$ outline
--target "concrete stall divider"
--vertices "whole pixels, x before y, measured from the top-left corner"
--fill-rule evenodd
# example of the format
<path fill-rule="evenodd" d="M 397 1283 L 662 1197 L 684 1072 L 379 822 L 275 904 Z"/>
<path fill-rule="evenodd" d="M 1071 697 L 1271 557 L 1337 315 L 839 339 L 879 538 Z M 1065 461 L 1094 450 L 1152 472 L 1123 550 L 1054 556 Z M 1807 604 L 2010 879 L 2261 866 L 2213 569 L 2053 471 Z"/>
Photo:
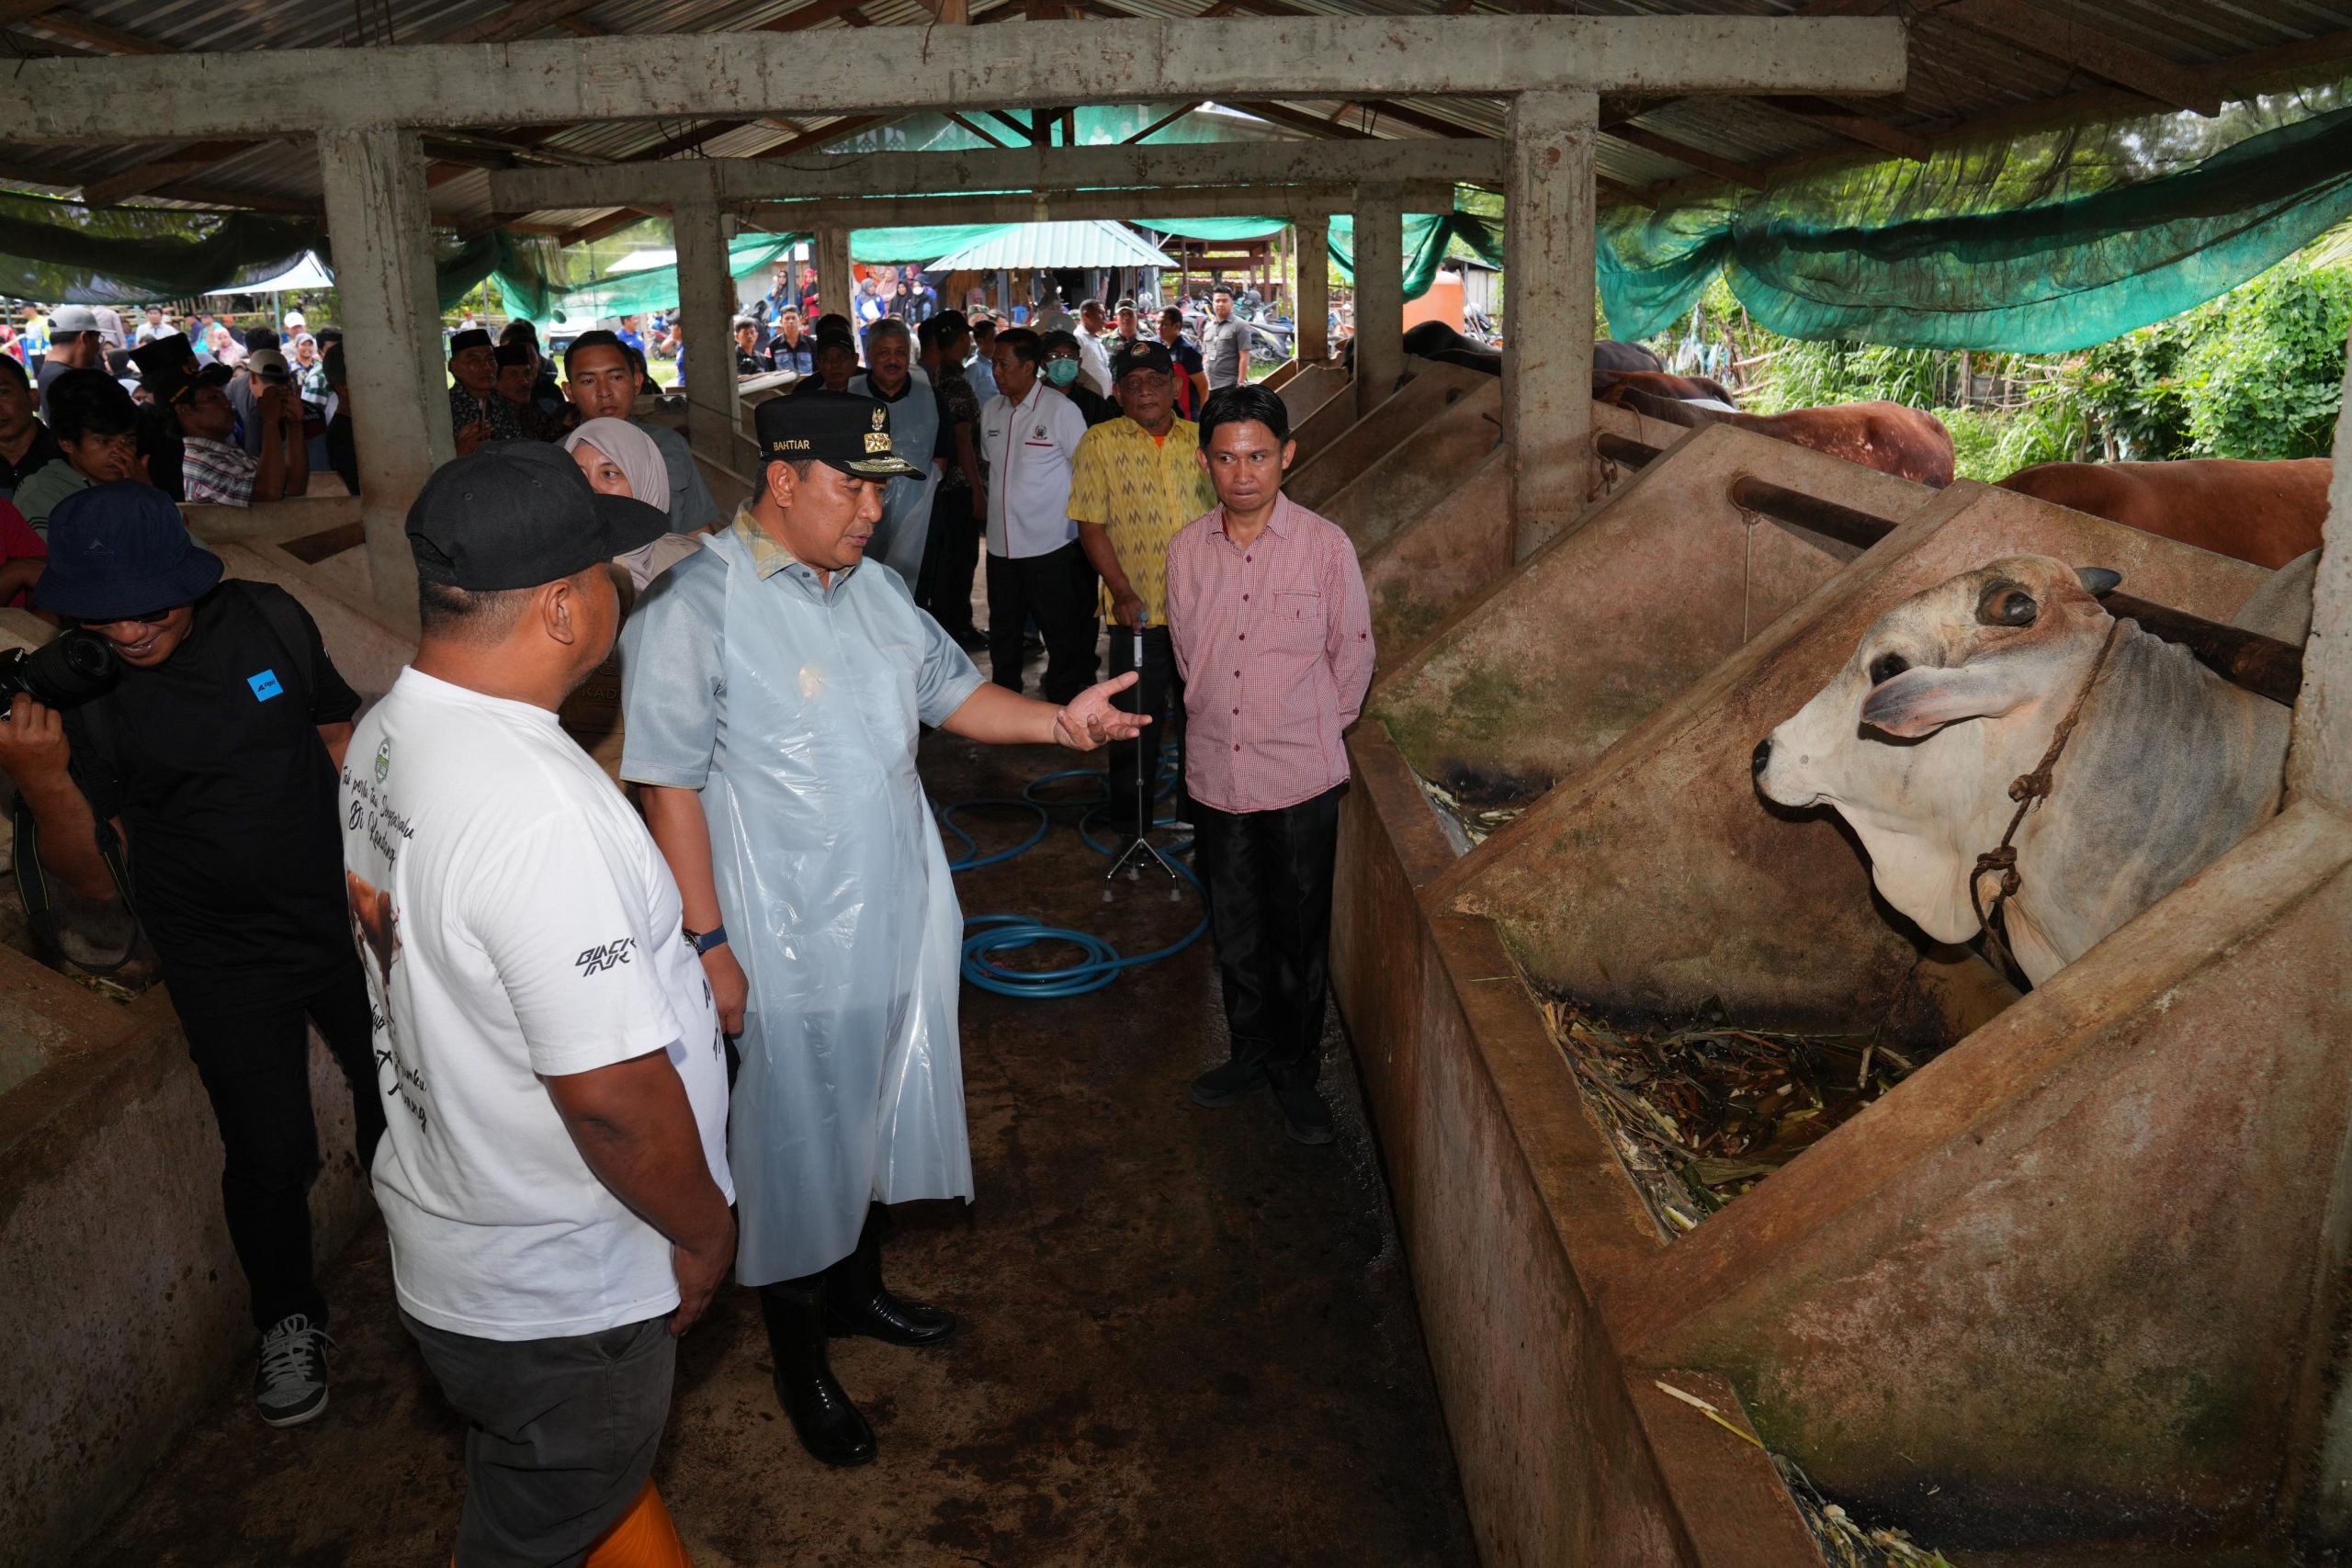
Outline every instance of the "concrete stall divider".
<path fill-rule="evenodd" d="M 228 1379 L 250 1374 L 253 1340 L 243 1283 L 220 1210 L 220 1150 L 211 1110 L 164 990 L 156 987 L 126 1003 L 105 998 L 11 947 L 0 947 L 0 1298 L 11 1305 L 0 1327 L 0 1364 L 11 1369 L 0 1396 L 0 1495 L 16 1525 L 0 1542 L 0 1568 L 61 1562 L 124 1499 Z M 366 701 L 381 694 L 413 653 L 413 634 L 369 600 L 355 497 L 311 497 L 244 508 L 186 507 L 190 526 L 237 578 L 275 582 L 296 594 L 318 623 L 329 654 Z M 313 1034 L 309 1074 L 324 1169 L 310 1193 L 318 1258 L 330 1261 L 376 1212 L 355 1155 L 348 1091 L 339 1069 Z M 23 612 L 0 612 L 0 642 L 38 647 L 56 629 Z"/>
<path fill-rule="evenodd" d="M 1293 501 L 1316 512 L 1368 467 L 1410 437 L 1438 413 L 1467 395 L 1497 386 L 1497 378 L 1457 367 L 1415 361 L 1420 367 L 1409 379 L 1360 418 L 1351 406 L 1336 396 L 1311 416 L 1304 432 L 1294 430 L 1301 446 L 1283 487 Z"/>
<path fill-rule="evenodd" d="M 1442 623 L 1510 570 L 1516 547 L 1510 452 L 1498 444 L 1465 471 L 1457 467 L 1420 511 L 1370 541 L 1357 533 L 1359 510 L 1378 515 L 1384 510 L 1368 495 L 1361 508 L 1350 502 L 1352 486 L 1332 502 L 1351 517 L 1328 513 L 1355 535 L 1372 612 L 1380 673 L 1402 664 Z M 1596 403 L 1592 410 L 1596 431 L 1619 438 L 1612 450 L 1655 457 L 1690 434 L 1612 406 Z M 1632 480 L 1640 465 L 1605 458 L 1594 466 L 1590 505 L 1597 505 Z M 1442 423 L 1471 403 L 1467 400 L 1438 417 Z"/>
<path fill-rule="evenodd" d="M 1471 604 L 1380 682 L 1351 745 L 1356 782 L 1343 809 L 1332 976 L 1374 1111 L 1458 1461 L 1490 1562 L 1783 1562 L 1769 1542 L 1784 1489 L 1739 1504 L 1719 1484 L 1697 1491 L 1661 1449 L 1619 1441 L 1651 1382 L 1692 1372 L 1727 1380 L 1762 1438 L 1836 1494 L 1947 1549 L 2075 1546 L 2115 1562 L 2276 1539 L 2326 1505 L 2346 1461 L 2327 1444 L 2344 1240 L 2347 1088 L 2328 1045 L 2352 1031 L 2340 977 L 2352 951 L 2352 831 L 2311 807 L 2293 807 L 2021 1001 L 1970 952 L 1935 949 L 1872 897 L 1861 853 L 1827 814 L 1773 812 L 1753 794 L 1748 751 L 1839 668 L 1876 615 L 1909 593 L 2001 555 L 2030 550 L 2119 570 L 2136 596 L 2221 622 L 2267 576 L 2261 570 L 1997 490 L 1964 483 L 1937 493 L 1789 446 L 1699 434 Z M 1536 1001 L 1555 989 L 1600 1009 L 1672 1017 L 1711 1001 L 1750 1026 L 1889 1029 L 1951 1047 L 1683 1238 L 1668 1244 L 1590 1111 Z M 1819 494 L 1899 525 L 1870 549 L 1728 506 L 1740 479 Z M 1420 777 L 1448 769 L 1537 799 L 1466 855 L 1430 806 Z M 1652 1538 L 1628 1499 L 1663 1495 L 1676 1538 Z M 1750 1543 L 1730 1560 L 1702 1547 L 1721 1530 Z"/>

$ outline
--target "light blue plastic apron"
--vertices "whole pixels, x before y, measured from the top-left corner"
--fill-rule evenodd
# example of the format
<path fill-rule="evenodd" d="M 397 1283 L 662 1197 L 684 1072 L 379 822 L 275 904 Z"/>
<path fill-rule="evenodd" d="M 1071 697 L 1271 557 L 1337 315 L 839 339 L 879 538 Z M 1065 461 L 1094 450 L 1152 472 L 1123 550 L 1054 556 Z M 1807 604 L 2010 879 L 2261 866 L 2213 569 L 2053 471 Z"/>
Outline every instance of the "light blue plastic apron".
<path fill-rule="evenodd" d="M 836 574 L 829 593 L 794 567 L 759 580 L 743 540 L 724 531 L 705 545 L 725 560 L 725 706 L 713 771 L 702 793 L 726 928 L 751 985 L 729 1134 L 740 1208 L 739 1279 L 752 1286 L 812 1274 L 854 1251 L 869 1201 L 972 1197 L 956 1017 L 961 914 L 936 827 L 913 766 L 919 728 L 915 682 L 924 645 L 915 609 L 877 580 Z"/>

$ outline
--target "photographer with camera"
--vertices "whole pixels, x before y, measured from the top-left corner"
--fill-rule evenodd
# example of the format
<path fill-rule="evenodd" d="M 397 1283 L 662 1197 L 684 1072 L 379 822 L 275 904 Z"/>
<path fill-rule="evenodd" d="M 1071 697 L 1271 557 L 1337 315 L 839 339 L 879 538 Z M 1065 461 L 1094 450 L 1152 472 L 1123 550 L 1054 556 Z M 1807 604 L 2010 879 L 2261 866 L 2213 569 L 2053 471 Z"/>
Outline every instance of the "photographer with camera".
<path fill-rule="evenodd" d="M 49 562 L 35 589 L 40 604 L 78 627 L 71 638 L 103 637 L 120 671 L 109 688 L 61 713 L 18 689 L 0 724 L 0 759 L 38 826 L 38 869 L 88 899 L 113 898 L 118 840 L 135 876 L 135 909 L 154 948 L 217 1119 L 226 1156 L 221 1186 L 229 1232 L 249 1285 L 261 1346 L 254 1392 L 263 1420 L 281 1427 L 311 1419 L 326 1406 L 327 1305 L 314 1280 L 307 1191 L 320 1167 L 310 1089 L 307 1023 L 316 1024 L 353 1089 L 358 1163 L 367 1170 L 386 1122 L 372 1053 L 373 1018 L 348 922 L 334 776 L 359 701 L 329 660 L 315 624 L 289 593 L 266 583 L 221 580 L 222 561 L 196 544 L 171 499 L 149 485 L 118 480 L 66 496 L 51 513 Z M 18 679 L 64 701 L 71 688 Z"/>

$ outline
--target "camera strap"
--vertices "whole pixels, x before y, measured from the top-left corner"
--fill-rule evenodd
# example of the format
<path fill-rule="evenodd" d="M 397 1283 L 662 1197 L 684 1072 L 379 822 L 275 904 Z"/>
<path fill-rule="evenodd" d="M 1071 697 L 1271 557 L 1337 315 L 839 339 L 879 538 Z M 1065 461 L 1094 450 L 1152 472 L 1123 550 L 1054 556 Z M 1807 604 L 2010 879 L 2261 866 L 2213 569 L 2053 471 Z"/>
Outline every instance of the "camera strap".
<path fill-rule="evenodd" d="M 13 800 L 14 866 L 25 915 L 37 949 L 91 975 L 104 976 L 119 971 L 136 953 L 140 940 L 127 865 L 123 860 L 121 840 L 110 822 L 101 819 L 96 824 L 96 844 L 125 907 L 132 917 L 131 933 L 119 956 L 101 962 L 90 962 L 70 955 L 62 944 L 57 922 L 53 887 L 39 858 L 38 827 L 32 810 L 20 794 Z"/>

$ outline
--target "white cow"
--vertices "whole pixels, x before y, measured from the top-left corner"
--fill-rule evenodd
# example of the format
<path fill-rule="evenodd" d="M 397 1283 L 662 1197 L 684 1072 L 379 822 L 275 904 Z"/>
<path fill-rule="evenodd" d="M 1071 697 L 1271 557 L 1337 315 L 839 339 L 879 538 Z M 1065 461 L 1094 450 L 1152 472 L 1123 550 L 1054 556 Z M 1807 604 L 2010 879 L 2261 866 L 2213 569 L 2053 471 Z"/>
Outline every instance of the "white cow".
<path fill-rule="evenodd" d="M 2010 946 L 2028 979 L 2039 984 L 2234 844 L 2278 808 L 2290 721 L 2288 708 L 2236 687 L 2132 622 L 2114 623 L 2094 595 L 2118 581 L 2115 574 L 2033 555 L 2003 558 L 1911 596 L 1877 620 L 1840 673 L 1755 750 L 1754 770 L 1760 793 L 1784 807 L 1834 806 L 1851 824 L 1868 852 L 1877 889 L 1933 939 L 1957 944 L 1979 933 L 1969 883 L 1979 854 L 1997 847 L 2016 808 L 2009 785 L 2041 764 L 2058 726 L 2098 670 L 2075 730 L 2052 771 L 2052 794 L 2028 811 L 2015 837 L 2021 886 L 2004 912 Z M 1978 891 L 1989 908 L 2000 876 L 1985 873 Z"/>

